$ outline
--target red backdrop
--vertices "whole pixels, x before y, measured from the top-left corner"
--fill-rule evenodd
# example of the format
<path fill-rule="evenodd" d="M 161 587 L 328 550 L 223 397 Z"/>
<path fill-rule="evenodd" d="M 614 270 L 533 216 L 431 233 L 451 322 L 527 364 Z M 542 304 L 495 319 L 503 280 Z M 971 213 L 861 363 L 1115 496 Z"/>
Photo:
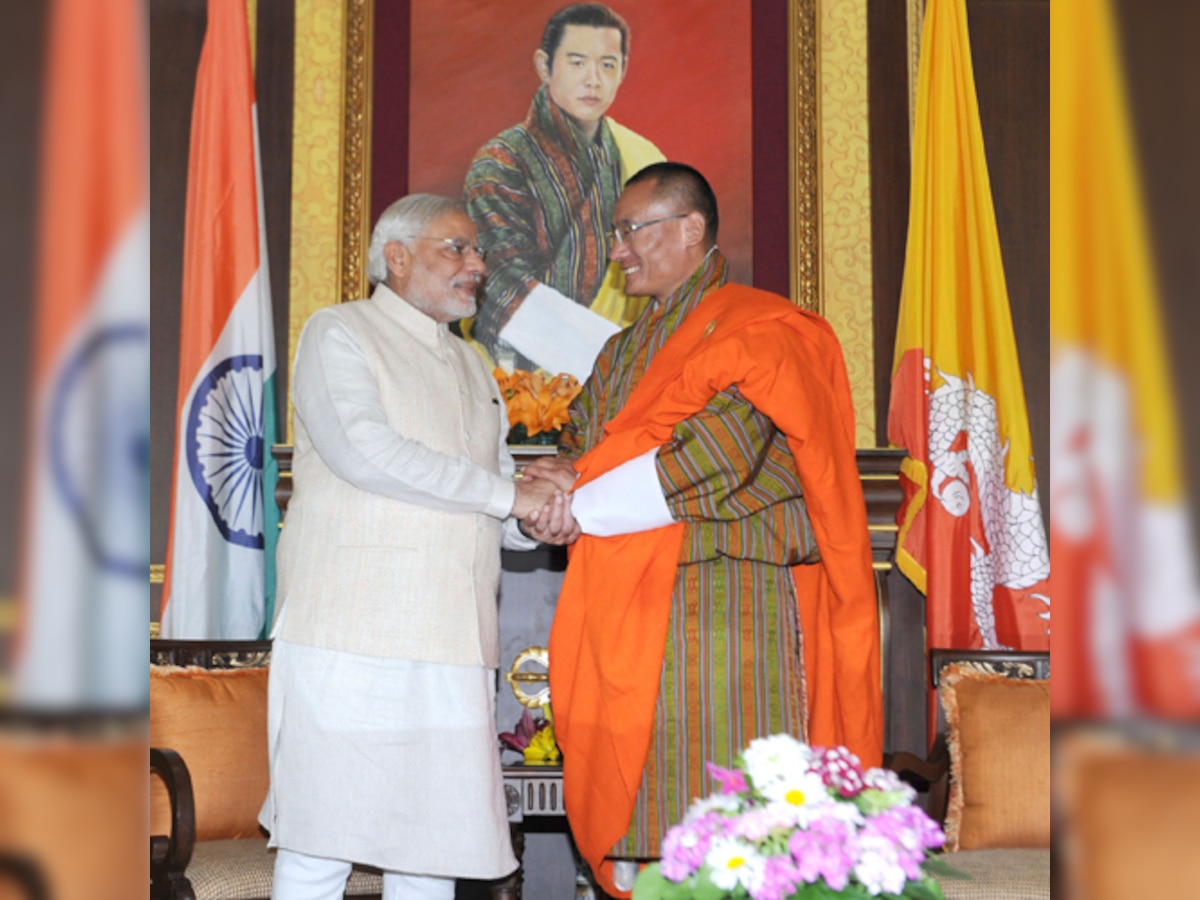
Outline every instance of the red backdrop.
<path fill-rule="evenodd" d="M 609 115 L 653 141 L 668 158 L 693 164 L 708 177 L 718 197 L 721 213 L 720 246 L 731 262 L 733 279 L 752 284 L 753 166 L 751 20 L 751 0 L 643 0 L 612 5 L 629 23 L 632 35 L 628 73 Z M 374 171 L 408 162 L 408 189 L 459 196 L 468 164 L 480 146 L 503 129 L 523 120 L 539 82 L 532 63 L 546 21 L 566 0 L 529 0 L 501 4 L 485 0 L 411 0 L 408 148 L 374 145 Z M 390 83 L 376 81 L 376 111 L 403 108 L 401 97 L 389 102 L 379 94 L 404 88 L 402 76 Z M 377 32 L 376 53 L 389 53 L 391 41 Z M 385 123 L 376 122 L 377 136 Z"/>

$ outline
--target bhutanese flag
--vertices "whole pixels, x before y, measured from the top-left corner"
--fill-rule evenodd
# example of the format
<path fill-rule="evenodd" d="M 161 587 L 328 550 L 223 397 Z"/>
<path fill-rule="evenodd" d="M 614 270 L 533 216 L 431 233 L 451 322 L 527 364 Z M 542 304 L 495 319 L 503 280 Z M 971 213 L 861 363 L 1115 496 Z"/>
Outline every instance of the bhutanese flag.
<path fill-rule="evenodd" d="M 192 120 L 184 256 L 181 339 L 173 497 L 161 627 L 164 638 L 257 638 L 269 620 L 267 607 L 273 590 L 273 564 L 279 512 L 273 498 L 276 470 L 269 451 L 276 434 L 273 327 L 264 233 L 255 103 L 246 7 L 242 0 L 209 0 L 207 29 L 198 68 Z"/>
<path fill-rule="evenodd" d="M 1193 718 L 1200 714 L 1200 599 L 1167 352 L 1160 321 L 1158 289 L 1142 203 L 1115 33 L 1108 3 L 1091 0 L 1056 0 L 1050 11 L 1056 46 L 1051 61 L 1051 297 L 1052 456 L 1050 529 L 1058 607 L 1054 652 L 1057 677 L 1052 685 L 1052 712 L 1058 716 L 1153 714 Z"/>
<path fill-rule="evenodd" d="M 926 7 L 917 92 L 909 225 L 888 424 L 890 442 L 909 451 L 901 472 L 906 498 L 900 511 L 897 561 L 902 571 L 926 594 L 928 642 L 930 647 L 1049 649 L 1049 557 L 1036 486 L 1030 435 L 975 92 L 964 0 L 930 0 Z"/>
<path fill-rule="evenodd" d="M 148 569 L 149 385 L 148 111 L 146 106 L 144 8 L 138 0 L 57 0 L 49 8 L 38 233 L 29 469 L 13 698 L 23 705 L 64 708 L 137 706 L 146 701 Z"/>

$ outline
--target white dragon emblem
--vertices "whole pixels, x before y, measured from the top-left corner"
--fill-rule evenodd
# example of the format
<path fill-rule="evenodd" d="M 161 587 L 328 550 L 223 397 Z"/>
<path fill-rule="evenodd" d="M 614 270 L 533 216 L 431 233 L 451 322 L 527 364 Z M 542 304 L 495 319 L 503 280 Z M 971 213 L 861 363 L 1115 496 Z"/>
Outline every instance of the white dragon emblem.
<path fill-rule="evenodd" d="M 966 380 L 937 370 L 944 383 L 929 394 L 929 430 L 930 494 L 954 517 L 967 515 L 972 502 L 972 480 L 978 497 L 983 542 L 972 536 L 971 579 L 972 603 L 985 648 L 999 648 L 992 602 L 994 585 L 999 584 L 1014 589 L 1026 589 L 1049 577 L 1050 566 L 1048 546 L 1036 489 L 1030 495 L 1009 489 L 1005 482 L 1005 461 L 1010 447 L 1007 441 L 1001 444 L 996 402 L 992 396 L 976 388 L 969 372 Z M 1043 594 L 1032 594 L 1048 608 L 1040 617 L 1048 622 L 1050 598 Z M 927 386 L 929 382 L 930 361 L 925 359 Z"/>

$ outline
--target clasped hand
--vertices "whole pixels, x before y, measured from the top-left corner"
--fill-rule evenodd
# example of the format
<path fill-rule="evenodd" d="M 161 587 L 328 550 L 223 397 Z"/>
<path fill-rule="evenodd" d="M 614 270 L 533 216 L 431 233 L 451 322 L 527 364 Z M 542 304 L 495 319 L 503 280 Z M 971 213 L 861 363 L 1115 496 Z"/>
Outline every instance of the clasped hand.
<path fill-rule="evenodd" d="M 525 469 L 522 477 L 517 483 L 517 497 L 512 514 L 520 520 L 522 530 L 532 538 L 546 543 L 560 545 L 572 543 L 581 535 L 580 527 L 571 512 L 570 492 L 578 475 L 568 461 L 556 458 L 544 457 L 531 462 Z"/>

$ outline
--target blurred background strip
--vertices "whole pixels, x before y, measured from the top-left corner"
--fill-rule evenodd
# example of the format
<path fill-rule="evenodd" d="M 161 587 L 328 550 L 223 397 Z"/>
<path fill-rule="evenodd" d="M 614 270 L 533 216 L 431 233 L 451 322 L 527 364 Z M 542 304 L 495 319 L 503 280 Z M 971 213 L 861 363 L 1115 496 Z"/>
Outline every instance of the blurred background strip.
<path fill-rule="evenodd" d="M 143 615 L 147 605 L 149 448 L 149 237 L 144 5 L 136 0 L 97 4 L 82 0 L 58 0 L 50 6 L 41 161 L 33 348 L 21 560 L 20 604 L 16 624 L 14 701 L 24 706 L 56 709 L 141 707 L 148 699 Z"/>
<path fill-rule="evenodd" d="M 1071 36 L 1052 55 L 1052 247 L 1051 372 L 1052 422 L 1051 539 L 1057 573 L 1055 651 L 1058 674 L 1052 694 L 1056 717 L 1157 715 L 1191 720 L 1200 715 L 1200 588 L 1196 575 L 1193 526 L 1188 506 L 1169 348 L 1163 332 L 1161 302 L 1119 50 L 1108 3 L 1066 0 L 1054 6 L 1055 25 Z"/>

